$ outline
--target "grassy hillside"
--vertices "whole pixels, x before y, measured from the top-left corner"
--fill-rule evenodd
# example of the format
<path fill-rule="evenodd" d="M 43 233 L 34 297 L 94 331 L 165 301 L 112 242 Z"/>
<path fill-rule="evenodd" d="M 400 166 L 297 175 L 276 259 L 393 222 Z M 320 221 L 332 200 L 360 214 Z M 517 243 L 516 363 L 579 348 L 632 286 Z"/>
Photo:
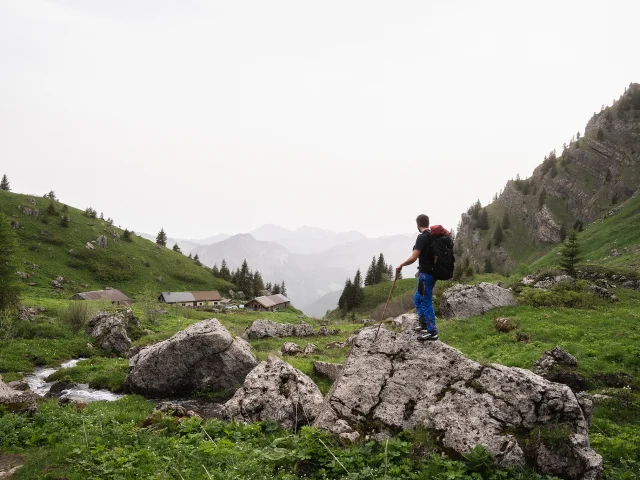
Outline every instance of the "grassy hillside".
<path fill-rule="evenodd" d="M 597 220 L 578 233 L 578 239 L 581 250 L 581 264 L 588 266 L 599 267 L 636 276 L 640 274 L 640 194 L 621 205 L 619 210 L 612 215 Z M 554 267 L 558 265 L 559 246 L 535 262 L 531 267 L 535 270 L 543 268 Z"/>
<path fill-rule="evenodd" d="M 487 271 L 487 260 L 495 271 L 511 272 L 519 265 L 534 262 L 551 250 L 576 223 L 589 224 L 630 198 L 640 185 L 640 84 L 632 84 L 614 104 L 593 115 L 583 133 L 564 145 L 560 153 L 550 152 L 529 178 L 510 180 L 490 204 L 480 209 L 472 207 L 462 217 L 456 241 L 457 252 L 460 258 L 467 257 L 476 271 Z M 503 232 L 503 240 L 495 242 L 499 224 Z M 508 226 L 503 225 L 505 215 L 509 217 Z M 478 214 L 482 211 L 486 215 L 484 219 Z"/>
<path fill-rule="evenodd" d="M 101 289 L 107 287 L 118 288 L 131 297 L 145 291 L 198 290 L 215 289 L 225 292 L 233 285 L 212 276 L 210 270 L 198 265 L 187 257 L 170 249 L 161 247 L 152 242 L 133 235 L 131 241 L 123 240 L 123 229 L 108 225 L 106 220 L 87 218 L 80 210 L 55 201 L 54 205 L 57 215 L 46 214 L 51 201 L 45 198 L 13 193 L 0 190 L 0 212 L 6 214 L 17 227 L 15 231 L 18 239 L 17 262 L 19 270 L 29 277 L 23 281 L 25 289 L 42 297 L 69 296 L 73 292 Z M 101 234 L 107 238 L 107 248 L 103 249 L 95 245 L 93 250 L 86 248 L 85 244 L 97 239 Z M 59 276 L 64 277 L 64 291 L 56 292 L 51 286 L 51 280 Z M 25 215 L 20 207 L 40 210 L 37 216 Z M 61 215 L 67 215 L 70 221 L 68 228 L 61 226 Z"/>

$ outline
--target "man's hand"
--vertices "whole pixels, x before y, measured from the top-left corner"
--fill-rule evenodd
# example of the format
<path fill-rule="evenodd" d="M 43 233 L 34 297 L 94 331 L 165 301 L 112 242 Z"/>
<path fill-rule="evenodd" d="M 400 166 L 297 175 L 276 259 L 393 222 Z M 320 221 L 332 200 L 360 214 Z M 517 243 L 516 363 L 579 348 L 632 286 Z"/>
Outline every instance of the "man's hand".
<path fill-rule="evenodd" d="M 396 276 L 400 273 L 403 267 L 401 266 L 397 266 L 399 267 L 396 267 L 395 272 L 396 270 Z"/>

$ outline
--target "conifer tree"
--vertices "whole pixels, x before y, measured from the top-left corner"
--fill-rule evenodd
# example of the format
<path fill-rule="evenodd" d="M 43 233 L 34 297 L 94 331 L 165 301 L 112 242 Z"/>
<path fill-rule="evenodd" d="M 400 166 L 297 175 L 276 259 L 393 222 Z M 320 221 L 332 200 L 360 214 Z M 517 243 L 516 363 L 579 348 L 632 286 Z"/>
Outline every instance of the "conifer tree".
<path fill-rule="evenodd" d="M 505 211 L 502 222 L 502 226 L 503 230 L 509 229 L 510 225 L 510 219 L 508 214 L 509 213 Z"/>
<path fill-rule="evenodd" d="M 16 269 L 14 256 L 17 246 L 14 232 L 10 225 L 10 221 L 4 214 L 0 213 L 0 310 L 8 309 L 17 305 L 18 303 L 20 291 L 20 285 L 15 274 Z"/>
<path fill-rule="evenodd" d="M 276 283 L 274 283 L 271 290 L 271 294 L 273 295 L 280 294 L 281 292 L 281 288 L 280 284 Z"/>
<path fill-rule="evenodd" d="M 223 259 L 221 263 L 220 272 L 220 277 L 224 280 L 229 281 L 231 276 L 230 272 L 225 259 Z"/>
<path fill-rule="evenodd" d="M 265 290 L 270 294 L 272 294 L 272 289 L 273 287 L 271 282 L 267 282 L 265 286 Z"/>
<path fill-rule="evenodd" d="M 370 265 L 367 271 L 364 282 L 365 286 L 369 286 L 375 284 L 375 276 L 376 264 L 376 260 L 375 256 L 374 256 Z"/>
<path fill-rule="evenodd" d="M 201 262 L 200 262 L 198 254 L 196 253 L 193 259 L 196 264 L 201 265 Z"/>
<path fill-rule="evenodd" d="M 489 217 L 486 208 L 483 208 L 480 213 L 479 217 L 477 221 L 477 228 L 478 228 L 482 230 L 487 230 L 489 227 Z"/>
<path fill-rule="evenodd" d="M 8 178 L 6 174 L 3 174 L 2 180 L 0 182 L 0 189 L 6 191 L 11 191 L 10 186 L 10 184 Z"/>
<path fill-rule="evenodd" d="M 189 253 L 188 258 L 191 259 L 192 259 L 192 255 L 193 254 Z"/>
<path fill-rule="evenodd" d="M 156 242 L 156 244 L 166 247 L 167 240 L 167 236 L 162 227 L 160 231 L 157 235 Z"/>
<path fill-rule="evenodd" d="M 496 247 L 500 246 L 503 240 L 504 236 L 502 228 L 500 224 L 498 224 L 495 231 L 494 232 L 493 238 L 493 242 Z"/>
<path fill-rule="evenodd" d="M 380 253 L 377 262 L 375 269 L 375 274 L 374 281 L 375 279 L 375 284 L 381 283 L 383 280 L 383 276 L 387 270 L 387 269 L 383 253 Z"/>
<path fill-rule="evenodd" d="M 176 243 L 175 242 L 172 248 L 173 251 L 180 253 L 182 253 L 180 248 L 178 244 Z"/>
<path fill-rule="evenodd" d="M 280 294 L 287 296 L 286 286 L 284 280 L 283 280 L 280 287 Z"/>
<path fill-rule="evenodd" d="M 580 257 L 580 249 L 577 237 L 577 233 L 574 229 L 567 239 L 566 239 L 561 248 L 560 268 L 568 274 L 572 276 L 575 275 L 575 269 Z"/>
<path fill-rule="evenodd" d="M 45 195 L 45 197 L 50 199 L 51 200 L 56 200 L 56 196 L 54 191 L 53 190 L 49 192 L 49 193 Z"/>
<path fill-rule="evenodd" d="M 132 240 L 132 232 L 125 228 L 124 232 L 123 233 L 123 240 L 131 242 Z"/>
<path fill-rule="evenodd" d="M 346 279 L 345 286 L 342 293 L 338 303 L 340 309 L 347 311 L 351 310 L 353 305 L 354 293 L 353 288 L 353 284 L 351 279 Z"/>
<path fill-rule="evenodd" d="M 493 273 L 493 266 L 491 261 L 490 258 L 486 257 L 484 263 L 484 273 Z"/>
<path fill-rule="evenodd" d="M 70 224 L 70 221 L 68 216 L 64 215 L 61 218 L 61 220 L 60 225 L 64 228 L 69 228 Z"/>
<path fill-rule="evenodd" d="M 254 275 L 253 276 L 253 288 L 252 288 L 254 297 L 255 296 L 259 296 L 263 294 L 262 292 L 265 290 L 265 286 L 261 275 L 259 271 L 255 271 Z"/>
<path fill-rule="evenodd" d="M 358 269 L 354 278 L 353 283 L 353 287 L 354 291 L 353 298 L 354 303 L 353 307 L 355 308 L 361 305 L 364 299 L 364 293 L 362 285 L 362 278 L 360 270 Z"/>
<path fill-rule="evenodd" d="M 55 207 L 55 205 L 53 201 L 51 201 L 46 211 L 47 214 L 50 215 L 57 215 L 58 213 Z"/>

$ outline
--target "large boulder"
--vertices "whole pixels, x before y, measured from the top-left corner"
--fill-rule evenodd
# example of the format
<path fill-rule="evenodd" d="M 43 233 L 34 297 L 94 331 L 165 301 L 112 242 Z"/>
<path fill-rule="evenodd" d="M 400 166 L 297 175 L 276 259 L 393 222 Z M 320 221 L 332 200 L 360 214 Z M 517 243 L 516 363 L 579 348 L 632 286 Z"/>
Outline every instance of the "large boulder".
<path fill-rule="evenodd" d="M 394 333 L 382 328 L 375 342 L 375 328 L 367 328 L 359 334 L 345 362 L 343 372 L 328 394 L 314 425 L 352 440 L 361 437 L 381 440 L 396 433 L 423 425 L 430 432 L 442 450 L 452 454 L 462 454 L 481 444 L 491 453 L 498 465 L 504 467 L 523 466 L 526 462 L 548 474 L 571 479 L 599 479 L 602 469 L 602 458 L 590 447 L 587 419 L 576 396 L 567 386 L 548 381 L 528 370 L 497 365 L 482 365 L 463 356 L 461 352 L 438 341 L 422 344 L 409 332 Z"/>
<path fill-rule="evenodd" d="M 313 335 L 314 331 L 312 326 L 303 322 L 299 324 L 285 324 L 263 319 L 259 319 L 252 322 L 252 323 L 245 331 L 245 336 L 250 339 L 270 338 L 291 337 L 304 337 Z"/>
<path fill-rule="evenodd" d="M 210 389 L 223 392 L 233 389 L 241 385 L 247 375 L 258 363 L 251 352 L 249 344 L 241 338 L 234 338 L 215 318 L 199 322 L 176 334 L 171 338 L 143 349 L 129 360 L 129 371 L 126 382 L 127 387 L 130 391 L 147 395 L 170 396 L 183 395 L 195 390 Z"/>
<path fill-rule="evenodd" d="M 37 410 L 36 402 L 33 394 L 29 392 L 18 391 L 10 387 L 2 381 L 2 377 L 0 375 L 0 407 L 6 408 L 9 412 L 24 413 L 35 413 Z"/>
<path fill-rule="evenodd" d="M 301 426 L 310 424 L 315 420 L 317 412 L 323 401 L 322 395 L 319 389 L 309 377 L 282 360 L 272 355 L 266 360 L 262 362 L 247 375 L 244 384 L 225 405 L 225 417 L 230 420 L 248 423 L 267 420 L 276 421 L 284 428 L 293 430 Z"/>
<path fill-rule="evenodd" d="M 96 343 L 100 348 L 120 354 L 126 353 L 132 343 L 127 333 L 127 327 L 135 321 L 132 310 L 128 309 L 123 312 L 98 312 L 94 317 L 90 319 L 87 325 L 87 334 L 96 340 Z"/>
<path fill-rule="evenodd" d="M 515 305 L 515 299 L 512 292 L 497 285 L 484 282 L 476 285 L 456 285 L 448 289 L 443 293 L 440 307 L 440 311 L 445 318 L 457 317 L 458 318 L 467 318 L 482 314 L 494 308 L 498 307 Z"/>

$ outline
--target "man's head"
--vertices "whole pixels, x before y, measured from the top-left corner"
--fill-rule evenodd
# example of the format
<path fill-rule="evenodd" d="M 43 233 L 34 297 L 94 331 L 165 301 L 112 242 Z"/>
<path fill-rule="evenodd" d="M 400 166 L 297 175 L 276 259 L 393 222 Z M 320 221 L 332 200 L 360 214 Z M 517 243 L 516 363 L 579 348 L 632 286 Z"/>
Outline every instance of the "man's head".
<path fill-rule="evenodd" d="M 429 228 L 429 218 L 428 216 L 424 214 L 420 214 L 416 219 L 417 226 L 419 231 L 421 231 L 421 232 L 426 229 Z"/>

